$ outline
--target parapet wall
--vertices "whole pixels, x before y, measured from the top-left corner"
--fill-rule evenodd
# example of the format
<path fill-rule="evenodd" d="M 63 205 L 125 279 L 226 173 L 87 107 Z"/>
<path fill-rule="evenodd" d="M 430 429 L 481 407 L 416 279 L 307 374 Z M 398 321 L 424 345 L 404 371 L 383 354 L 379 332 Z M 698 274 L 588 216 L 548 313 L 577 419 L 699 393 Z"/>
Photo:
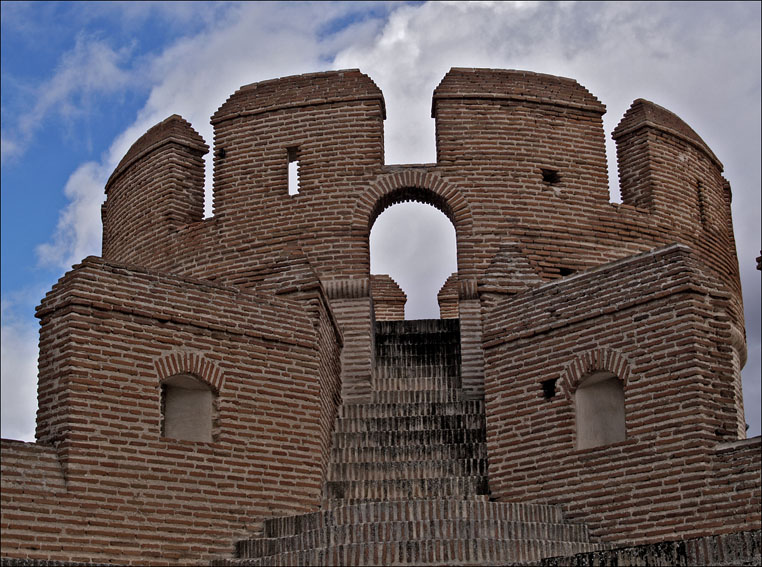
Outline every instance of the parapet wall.
<path fill-rule="evenodd" d="M 585 522 L 593 534 L 608 541 L 650 542 L 712 533 L 741 531 L 760 524 L 759 439 L 749 442 L 758 450 L 725 445 L 743 436 L 743 412 L 733 397 L 741 380 L 730 344 L 731 327 L 725 315 L 729 296 L 713 278 L 708 276 L 687 246 L 674 245 L 541 286 L 500 303 L 485 318 L 485 398 L 492 498 L 507 501 L 535 500 L 562 505 L 568 516 Z M 624 436 L 619 440 L 590 447 L 580 443 L 581 419 L 576 394 L 584 378 L 603 374 L 616 378 L 623 393 Z"/>
<path fill-rule="evenodd" d="M 384 274 L 371 275 L 371 295 L 373 299 L 374 317 L 375 321 L 382 321 L 405 320 L 405 305 L 407 301 L 407 297 L 396 282 L 389 276 Z"/>
<path fill-rule="evenodd" d="M 166 269 L 174 252 L 175 234 L 179 229 L 203 219 L 204 201 L 204 156 L 208 151 L 208 147 L 199 134 L 181 116 L 173 115 L 152 128 L 135 143 L 110 177 L 106 185 L 107 200 L 102 207 L 103 233 L 103 256 L 134 264 Z"/>
<path fill-rule="evenodd" d="M 331 432 L 339 401 L 338 360 L 341 339 L 325 310 L 316 305 L 199 282 L 89 257 L 61 280 L 46 297 L 37 313 L 42 322 L 37 444 L 2 441 L 3 556 L 7 557 L 66 558 L 72 561 L 121 561 L 155 565 L 196 563 L 230 551 L 236 538 L 251 533 L 264 518 L 318 509 Z M 163 382 L 173 376 L 193 376 L 215 394 L 212 442 L 174 439 L 163 436 Z"/>

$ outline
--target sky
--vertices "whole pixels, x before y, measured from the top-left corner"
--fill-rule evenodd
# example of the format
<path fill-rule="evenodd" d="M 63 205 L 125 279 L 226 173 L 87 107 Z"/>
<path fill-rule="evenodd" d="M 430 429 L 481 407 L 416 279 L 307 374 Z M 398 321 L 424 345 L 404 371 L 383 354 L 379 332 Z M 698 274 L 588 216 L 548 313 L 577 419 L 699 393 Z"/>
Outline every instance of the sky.
<path fill-rule="evenodd" d="M 612 201 L 619 201 L 615 149 L 609 135 L 635 98 L 645 98 L 676 113 L 702 137 L 724 165 L 733 191 L 733 214 L 744 295 L 749 358 L 743 373 L 748 435 L 760 435 L 760 273 L 755 268 L 760 244 L 760 100 L 761 4 L 757 2 L 610 3 L 482 2 L 321 2 L 253 3 L 159 2 L 2 2 L 0 18 L 1 175 L 2 408 L 0 413 L 2 438 L 34 440 L 38 324 L 33 310 L 56 280 L 84 257 L 101 253 L 100 207 L 107 178 L 134 141 L 151 126 L 172 114 L 182 114 L 210 144 L 213 139 L 209 117 L 241 85 L 283 76 L 336 69 L 359 68 L 380 86 L 386 101 L 385 142 L 386 163 L 435 163 L 434 126 L 430 111 L 432 91 L 451 67 L 522 69 L 574 78 L 608 107 L 604 117 Z M 441 213 L 429 206 L 410 203 L 390 208 L 378 218 L 371 234 L 371 271 L 391 274 L 408 294 L 407 318 L 437 317 L 434 295 L 449 274 L 456 270 L 454 229 Z"/>

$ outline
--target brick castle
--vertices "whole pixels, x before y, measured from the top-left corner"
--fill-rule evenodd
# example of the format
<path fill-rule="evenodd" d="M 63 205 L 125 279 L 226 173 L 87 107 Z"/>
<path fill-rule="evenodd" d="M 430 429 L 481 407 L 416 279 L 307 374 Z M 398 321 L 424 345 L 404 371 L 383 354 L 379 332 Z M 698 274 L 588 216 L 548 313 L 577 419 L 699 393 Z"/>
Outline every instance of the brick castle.
<path fill-rule="evenodd" d="M 87 257 L 56 284 L 39 305 L 40 333 L 37 443 L 2 440 L 2 565 L 116 564 L 155 565 L 509 564 L 542 560 L 549 564 L 659 556 L 667 564 L 758 562 L 761 524 L 760 438 L 746 439 L 740 372 L 747 358 L 742 302 L 730 208 L 731 191 L 719 160 L 696 133 L 673 113 L 646 100 L 636 99 L 615 130 L 622 204 L 610 204 L 601 102 L 572 79 L 518 71 L 453 68 L 433 93 L 437 162 L 418 165 L 384 165 L 384 98 L 372 80 L 357 70 L 333 71 L 261 82 L 240 88 L 214 113 L 214 216 L 204 219 L 204 156 L 210 148 L 185 120 L 175 114 L 152 128 L 131 147 L 106 184 L 102 257 Z M 402 321 L 405 296 L 389 276 L 369 274 L 369 233 L 380 212 L 397 203 L 411 200 L 431 204 L 448 216 L 456 231 L 458 268 L 439 292 L 441 320 Z M 289 163 L 298 163 L 299 192 L 289 192 Z"/>

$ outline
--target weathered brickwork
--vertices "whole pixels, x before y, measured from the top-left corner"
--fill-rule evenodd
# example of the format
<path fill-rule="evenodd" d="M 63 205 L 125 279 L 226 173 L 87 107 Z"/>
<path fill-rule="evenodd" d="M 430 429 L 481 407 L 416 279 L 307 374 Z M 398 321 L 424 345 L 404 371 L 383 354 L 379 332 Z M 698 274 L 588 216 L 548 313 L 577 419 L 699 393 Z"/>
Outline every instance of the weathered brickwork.
<path fill-rule="evenodd" d="M 236 534 L 248 533 L 264 517 L 309 510 L 319 498 L 328 445 L 338 401 L 338 335 L 327 317 L 311 318 L 300 302 L 247 293 L 89 258 L 60 281 L 39 307 L 44 348 L 40 360 L 40 384 L 37 444 L 2 441 L 3 554 L 77 560 L 138 560 L 152 564 L 195 561 L 229 550 Z M 218 414 L 211 444 L 162 438 L 160 381 L 176 374 L 190 374 L 208 382 L 217 395 Z"/>
<path fill-rule="evenodd" d="M 536 288 L 499 305 L 485 324 L 486 406 L 492 497 L 506 501 L 534 499 L 563 504 L 571 518 L 583 518 L 593 533 L 605 540 L 642 542 L 715 532 L 739 531 L 760 523 L 760 483 L 743 474 L 741 464 L 732 475 L 729 462 L 717 450 L 719 442 L 738 438 L 733 386 L 735 369 L 731 354 L 726 293 L 705 278 L 687 247 L 674 245 Z M 573 395 L 582 377 L 605 369 L 622 380 L 625 394 L 626 440 L 617 443 L 586 449 L 576 449 Z M 545 396 L 541 382 L 557 378 L 555 396 Z M 748 474 L 759 474 L 759 468 L 744 460 Z M 721 477 L 729 474 L 734 482 L 721 481 Z"/>
<path fill-rule="evenodd" d="M 373 299 L 373 310 L 376 321 L 399 320 L 405 320 L 405 304 L 407 300 L 406 295 L 395 281 L 389 275 L 371 275 L 371 295 Z"/>
<path fill-rule="evenodd" d="M 437 294 L 437 298 L 440 309 L 440 319 L 459 318 L 458 305 L 458 288 L 457 273 L 454 273 L 447 279 Z"/>
<path fill-rule="evenodd" d="M 435 164 L 384 165 L 384 98 L 374 81 L 356 69 L 275 79 L 242 87 L 213 114 L 214 216 L 203 219 L 205 140 L 182 118 L 173 114 L 137 140 L 107 182 L 103 216 L 103 258 L 87 258 L 59 281 L 41 303 L 37 443 L 2 440 L 2 558 L 10 563 L 231 564 L 422 562 L 505 563 L 594 549 L 757 533 L 761 525 L 760 438 L 746 440 L 740 374 L 746 355 L 742 300 L 730 209 L 731 192 L 718 159 L 695 132 L 674 114 L 648 101 L 637 99 L 614 130 L 623 203 L 610 203 L 601 102 L 574 80 L 522 71 L 452 68 L 432 94 L 438 159 Z M 388 206 L 411 200 L 432 204 L 448 217 L 456 230 L 458 267 L 437 296 L 449 339 L 433 348 L 437 325 L 425 323 L 386 337 L 404 315 L 405 294 L 388 275 L 370 275 L 369 236 L 375 220 Z M 196 432 L 182 424 L 166 429 L 169 388 L 181 384 L 204 393 L 205 413 L 212 441 L 165 437 L 165 431 Z M 586 437 L 587 418 L 624 426 L 614 441 Z M 381 445 L 336 447 L 341 435 L 361 432 Z M 289 162 L 297 162 L 298 193 L 289 193 Z M 412 448 L 387 445 L 392 433 L 414 442 Z"/>

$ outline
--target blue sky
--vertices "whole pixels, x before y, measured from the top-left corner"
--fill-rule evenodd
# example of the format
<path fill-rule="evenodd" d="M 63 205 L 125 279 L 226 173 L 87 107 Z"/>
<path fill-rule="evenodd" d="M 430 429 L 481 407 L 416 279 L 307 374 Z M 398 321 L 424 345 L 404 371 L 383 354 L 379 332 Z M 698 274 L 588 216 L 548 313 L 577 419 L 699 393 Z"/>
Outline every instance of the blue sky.
<path fill-rule="evenodd" d="M 733 212 L 746 305 L 749 360 L 743 374 L 749 434 L 760 434 L 760 274 L 753 268 L 760 249 L 760 4 L 748 2 L 646 3 L 536 3 L 530 2 L 364 3 L 3 2 L 1 18 L 2 176 L 1 243 L 2 281 L 2 437 L 33 440 L 38 324 L 33 309 L 55 281 L 84 256 L 100 253 L 100 209 L 105 181 L 131 144 L 148 128 L 173 113 L 181 114 L 211 143 L 210 116 L 240 85 L 298 73 L 357 67 L 372 77 L 385 94 L 388 117 L 385 126 L 387 163 L 434 162 L 434 129 L 430 114 L 431 92 L 451 66 L 523 69 L 575 78 L 608 106 L 604 125 L 609 134 L 634 99 L 643 97 L 674 111 L 697 131 L 725 165 L 725 174 L 733 188 Z M 416 297 L 431 293 L 455 267 L 452 250 L 420 255 L 433 242 L 453 242 L 452 227 L 430 208 L 412 205 L 385 212 L 374 227 L 374 271 L 392 273 L 410 295 L 410 316 L 429 316 L 433 307 Z M 619 200 L 613 143 L 608 144 L 612 200 Z M 410 254 L 401 256 L 393 238 L 402 238 Z M 414 233 L 403 233 L 401 226 L 414 227 Z"/>

